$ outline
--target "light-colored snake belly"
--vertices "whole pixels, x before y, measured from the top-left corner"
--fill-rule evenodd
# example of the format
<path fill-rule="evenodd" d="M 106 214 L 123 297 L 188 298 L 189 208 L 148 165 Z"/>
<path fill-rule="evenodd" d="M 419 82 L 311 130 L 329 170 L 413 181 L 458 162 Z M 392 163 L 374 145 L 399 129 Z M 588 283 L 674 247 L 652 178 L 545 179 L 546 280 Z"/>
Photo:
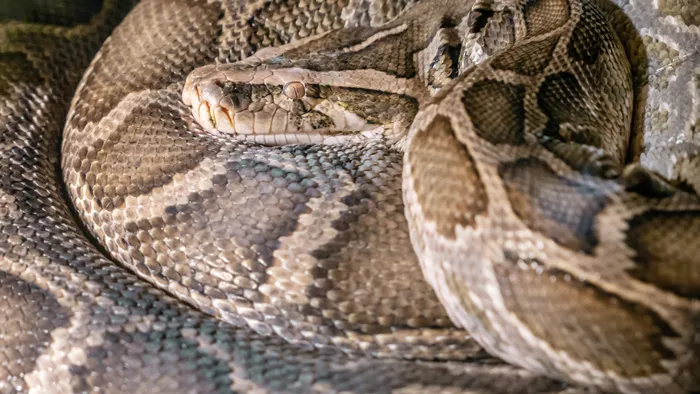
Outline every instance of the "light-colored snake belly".
<path fill-rule="evenodd" d="M 0 5 L 0 393 L 96 392 L 499 393 L 688 393 L 700 390 L 700 304 L 700 155 L 700 6 L 693 0 L 529 0 L 455 1 L 309 0 L 238 1 L 172 0 L 113 1 L 66 0 L 52 4 Z"/>

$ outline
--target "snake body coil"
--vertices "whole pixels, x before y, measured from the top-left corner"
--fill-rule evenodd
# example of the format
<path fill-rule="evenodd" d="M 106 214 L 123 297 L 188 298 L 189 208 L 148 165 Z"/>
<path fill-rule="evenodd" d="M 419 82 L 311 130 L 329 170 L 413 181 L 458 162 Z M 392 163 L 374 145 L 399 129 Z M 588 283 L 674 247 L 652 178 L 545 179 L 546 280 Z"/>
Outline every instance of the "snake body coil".
<path fill-rule="evenodd" d="M 0 392 L 158 392 L 555 393 L 560 392 L 685 393 L 700 389 L 698 294 L 700 287 L 700 136 L 700 10 L 692 0 L 650 2 L 593 0 L 394 1 L 370 0 L 255 1 L 144 0 L 136 4 L 106 0 L 98 7 L 86 0 L 64 1 L 22 14 L 20 7 L 0 12 L 26 21 L 0 23 L 0 247 Z"/>

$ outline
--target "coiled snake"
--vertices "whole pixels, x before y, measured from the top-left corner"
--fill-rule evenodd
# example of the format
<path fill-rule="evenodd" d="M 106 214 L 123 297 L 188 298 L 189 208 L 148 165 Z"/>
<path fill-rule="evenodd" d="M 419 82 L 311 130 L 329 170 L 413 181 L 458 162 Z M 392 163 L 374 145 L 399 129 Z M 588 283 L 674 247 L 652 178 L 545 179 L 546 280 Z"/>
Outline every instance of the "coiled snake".
<path fill-rule="evenodd" d="M 548 393 L 567 392 L 682 393 L 700 390 L 698 295 L 700 288 L 700 171 L 700 54 L 700 6 L 692 0 L 540 0 L 446 1 L 316 0 L 228 1 L 162 0 L 3 4 L 0 31 L 0 382 L 1 392 L 343 392 Z"/>

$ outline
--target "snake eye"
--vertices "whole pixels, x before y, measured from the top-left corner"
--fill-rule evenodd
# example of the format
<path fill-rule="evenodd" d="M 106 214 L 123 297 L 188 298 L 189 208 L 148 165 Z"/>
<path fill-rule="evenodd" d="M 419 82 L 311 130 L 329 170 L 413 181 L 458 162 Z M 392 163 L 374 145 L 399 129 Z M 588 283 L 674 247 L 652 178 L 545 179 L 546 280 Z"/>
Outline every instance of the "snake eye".
<path fill-rule="evenodd" d="M 284 87 L 283 90 L 284 95 L 292 99 L 302 99 L 305 95 L 305 88 L 303 83 L 298 81 L 296 81 L 287 83 Z"/>

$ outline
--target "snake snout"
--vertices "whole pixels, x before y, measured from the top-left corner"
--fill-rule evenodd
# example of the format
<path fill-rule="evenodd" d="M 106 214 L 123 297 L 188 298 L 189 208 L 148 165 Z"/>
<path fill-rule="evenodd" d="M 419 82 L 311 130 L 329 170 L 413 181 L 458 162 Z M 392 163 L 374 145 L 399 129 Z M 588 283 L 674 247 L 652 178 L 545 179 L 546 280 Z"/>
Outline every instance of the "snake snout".
<path fill-rule="evenodd" d="M 255 105 L 251 98 L 252 90 L 250 82 L 255 82 L 259 75 L 245 66 L 238 70 L 222 69 L 221 65 L 209 65 L 194 70 L 187 78 L 182 94 L 182 99 L 185 104 L 191 107 L 194 119 L 207 131 L 213 133 L 238 134 L 252 134 L 250 127 L 250 121 L 246 118 L 236 123 L 236 116 L 254 109 Z"/>
<path fill-rule="evenodd" d="M 248 122 L 235 122 L 236 116 L 249 111 L 253 106 L 250 89 L 243 84 L 234 84 L 233 89 L 230 83 L 215 81 L 203 81 L 198 83 L 196 82 L 186 85 L 183 91 L 183 102 L 191 107 L 193 116 L 198 123 L 206 130 L 210 132 L 219 132 L 229 134 L 252 134 L 246 126 Z"/>

